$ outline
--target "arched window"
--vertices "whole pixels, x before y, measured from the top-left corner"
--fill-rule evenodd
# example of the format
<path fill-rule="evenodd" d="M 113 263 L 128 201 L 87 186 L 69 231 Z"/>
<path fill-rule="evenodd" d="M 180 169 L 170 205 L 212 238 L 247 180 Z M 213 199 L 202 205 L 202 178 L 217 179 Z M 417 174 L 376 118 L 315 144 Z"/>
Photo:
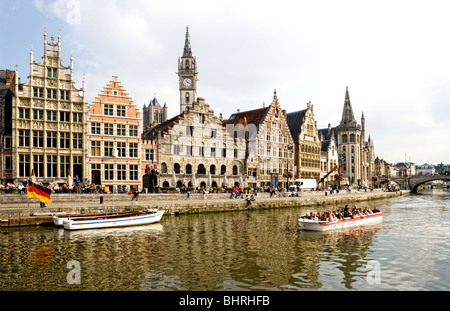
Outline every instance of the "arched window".
<path fill-rule="evenodd" d="M 350 142 L 355 142 L 355 134 L 350 134 Z"/>
<path fill-rule="evenodd" d="M 206 174 L 206 169 L 204 165 L 202 164 L 200 164 L 198 165 L 197 174 L 201 175 L 202 174 Z"/>
<path fill-rule="evenodd" d="M 189 103 L 189 93 L 186 93 L 186 103 Z"/>
<path fill-rule="evenodd" d="M 161 173 L 165 173 L 163 174 L 167 173 L 167 164 L 166 163 L 162 163 L 161 166 Z"/>
<path fill-rule="evenodd" d="M 236 165 L 234 165 L 233 168 L 233 175 L 238 175 L 238 169 Z"/>
<path fill-rule="evenodd" d="M 174 165 L 174 171 L 176 174 L 180 174 L 180 164 L 176 163 Z"/>
<path fill-rule="evenodd" d="M 211 165 L 210 167 L 210 171 L 211 175 L 215 175 L 216 173 L 216 166 L 215 165 Z"/>
<path fill-rule="evenodd" d="M 186 167 L 186 174 L 192 174 L 192 166 L 189 164 L 187 164 Z"/>
<path fill-rule="evenodd" d="M 221 167 L 221 172 L 220 173 L 221 175 L 225 175 L 226 173 L 226 167 L 227 166 L 223 165 Z"/>
<path fill-rule="evenodd" d="M 342 137 L 343 144 L 344 143 L 348 142 L 347 141 L 347 134 L 343 134 Z"/>
<path fill-rule="evenodd" d="M 185 65 L 186 70 L 189 70 L 189 60 L 186 60 Z"/>
<path fill-rule="evenodd" d="M 168 181 L 164 181 L 162 186 L 165 187 L 170 187 L 170 185 Z"/>

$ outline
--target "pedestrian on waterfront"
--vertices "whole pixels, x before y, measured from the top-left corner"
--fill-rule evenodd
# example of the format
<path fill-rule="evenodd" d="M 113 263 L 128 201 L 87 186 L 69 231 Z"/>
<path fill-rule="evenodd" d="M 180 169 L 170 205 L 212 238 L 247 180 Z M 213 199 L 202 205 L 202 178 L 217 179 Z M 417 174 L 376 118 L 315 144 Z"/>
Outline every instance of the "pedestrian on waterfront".
<path fill-rule="evenodd" d="M 251 202 L 254 201 L 255 201 L 254 195 L 252 194 L 250 198 L 247 198 L 247 206 L 251 205 Z"/>
<path fill-rule="evenodd" d="M 190 192 L 188 189 L 187 194 L 187 195 L 185 199 L 186 201 L 190 196 Z"/>
<path fill-rule="evenodd" d="M 135 198 L 137 202 L 138 200 L 138 198 L 139 194 L 136 188 L 133 188 L 132 191 L 132 197 L 131 201 L 133 201 Z"/>

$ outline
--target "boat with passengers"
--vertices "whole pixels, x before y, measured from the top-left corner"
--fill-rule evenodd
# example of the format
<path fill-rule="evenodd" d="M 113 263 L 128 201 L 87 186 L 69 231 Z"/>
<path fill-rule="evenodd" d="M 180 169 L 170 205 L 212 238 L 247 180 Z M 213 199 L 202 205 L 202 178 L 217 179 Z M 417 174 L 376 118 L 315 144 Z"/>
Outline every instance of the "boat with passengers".
<path fill-rule="evenodd" d="M 382 223 L 383 213 L 375 208 L 373 211 L 367 208 L 363 211 L 355 207 L 351 212 L 346 206 L 344 210 L 340 211 L 327 212 L 323 215 L 313 213 L 310 215 L 307 214 L 299 219 L 301 229 L 313 231 L 326 231 L 357 226 Z"/>

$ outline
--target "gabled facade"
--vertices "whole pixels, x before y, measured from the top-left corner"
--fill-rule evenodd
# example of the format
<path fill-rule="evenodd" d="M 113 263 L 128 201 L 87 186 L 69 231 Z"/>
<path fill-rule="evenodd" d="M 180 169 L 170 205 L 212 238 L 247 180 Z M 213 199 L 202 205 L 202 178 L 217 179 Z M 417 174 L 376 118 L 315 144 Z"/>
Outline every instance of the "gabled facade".
<path fill-rule="evenodd" d="M 296 168 L 296 172 L 295 177 L 302 179 L 314 179 L 319 182 L 321 170 L 321 142 L 315 120 L 313 109 L 313 105 L 309 102 L 306 109 L 290 113 L 287 114 L 287 120 L 295 145 L 295 155 L 294 164 Z"/>
<path fill-rule="evenodd" d="M 288 125 L 286 117 L 286 111 L 282 110 L 275 90 L 273 100 L 269 106 L 253 110 L 234 113 L 224 123 L 229 134 L 245 138 L 246 144 L 245 169 L 247 173 L 247 183 L 249 187 L 288 187 L 288 180 L 286 175 L 294 170 L 294 146 L 292 137 Z"/>
<path fill-rule="evenodd" d="M 85 86 L 84 79 L 82 89 L 75 88 L 75 83 L 73 79 L 73 56 L 68 67 L 64 66 L 61 57 L 61 38 L 59 34 L 56 43 L 52 35 L 50 42 L 44 33 L 44 54 L 42 62 L 38 63 L 33 60 L 33 51 L 30 52 L 30 72 L 29 81 L 19 86 L 19 75 L 17 69 L 15 73 L 15 87 L 12 105 L 11 125 L 12 149 L 12 176 L 16 184 L 31 177 L 33 171 L 38 182 L 66 184 L 68 177 L 78 176 L 84 182 L 88 176 L 87 113 L 88 109 L 84 94 Z"/>
<path fill-rule="evenodd" d="M 94 184 L 108 187 L 112 192 L 123 191 L 133 188 L 141 189 L 142 182 L 141 143 L 141 114 L 119 81 L 117 76 L 113 76 L 111 81 L 107 84 L 103 90 L 92 103 L 90 107 L 90 156 L 89 154 L 90 164 L 89 181 Z"/>
<path fill-rule="evenodd" d="M 228 135 L 220 120 L 215 116 L 213 111 L 203 98 L 199 98 L 180 114 L 144 132 L 144 140 L 156 141 L 157 146 L 158 160 L 161 174 L 157 183 L 160 187 L 204 187 L 232 187 L 236 185 L 244 187 L 243 182 L 245 151 L 245 141 Z"/>
<path fill-rule="evenodd" d="M 329 127 L 326 131 L 326 137 L 323 130 L 319 130 L 319 134 L 321 139 L 321 180 L 329 172 L 339 164 L 338 159 L 339 159 L 338 155 L 337 144 L 335 138 L 334 131 L 330 124 Z M 323 185 L 318 186 L 327 186 L 335 183 L 334 174 L 330 174 L 323 182 Z"/>

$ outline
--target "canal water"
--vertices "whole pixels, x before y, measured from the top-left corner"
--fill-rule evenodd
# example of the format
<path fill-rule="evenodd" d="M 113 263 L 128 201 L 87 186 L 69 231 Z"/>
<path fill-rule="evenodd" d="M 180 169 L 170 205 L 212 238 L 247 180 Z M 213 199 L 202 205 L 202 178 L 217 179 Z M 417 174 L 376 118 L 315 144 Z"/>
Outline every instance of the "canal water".
<path fill-rule="evenodd" d="M 53 291 L 137 291 L 200 290 L 204 291 L 289 290 L 450 290 L 450 249 L 449 244 L 450 192 L 446 190 L 432 190 L 382 201 L 362 202 L 358 206 L 376 206 L 384 212 L 383 224 L 329 233 L 305 232 L 299 230 L 297 218 L 312 208 L 299 207 L 273 210 L 173 216 L 164 217 L 159 224 L 136 227 L 69 232 L 51 227 L 40 227 L 0 229 L 0 290 Z M 333 207 L 319 207 L 318 211 L 328 210 Z"/>

